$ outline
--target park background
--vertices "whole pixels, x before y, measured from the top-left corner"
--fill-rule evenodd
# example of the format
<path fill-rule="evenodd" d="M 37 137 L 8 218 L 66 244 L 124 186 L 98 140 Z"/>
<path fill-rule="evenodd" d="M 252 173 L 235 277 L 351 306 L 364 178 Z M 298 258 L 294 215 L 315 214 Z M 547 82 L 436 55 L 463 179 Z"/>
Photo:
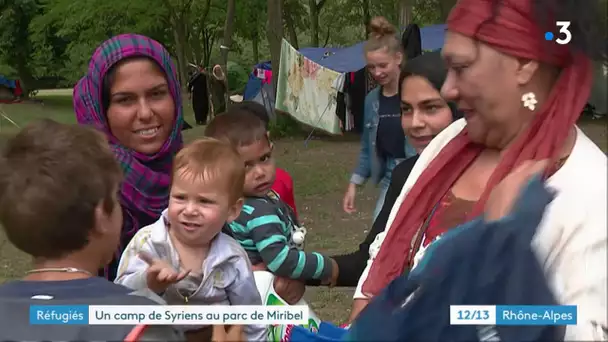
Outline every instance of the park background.
<path fill-rule="evenodd" d="M 75 123 L 72 107 L 72 86 L 85 73 L 90 55 L 101 42 L 115 34 L 131 32 L 147 35 L 163 43 L 174 57 L 183 85 L 187 79 L 188 63 L 204 66 L 219 64 L 227 68 L 229 89 L 233 93 L 242 92 L 252 68 L 257 62 L 269 60 L 278 61 L 281 39 L 285 38 L 297 49 L 305 47 L 337 47 L 350 46 L 365 39 L 367 22 L 375 15 L 382 15 L 400 28 L 411 22 L 423 26 L 443 23 L 455 0 L 160 0 L 79 0 L 0 0 L 0 75 L 10 78 L 19 79 L 25 92 L 23 101 L 16 104 L 0 104 L 0 110 L 7 118 L 0 117 L 0 147 L 25 124 L 38 118 L 48 118 L 67 123 Z M 352 134 L 336 137 L 316 136 L 305 144 L 308 131 L 288 120 L 281 120 L 273 126 L 273 134 L 277 139 L 276 157 L 278 165 L 289 171 L 294 179 L 298 210 L 308 231 L 306 249 L 330 254 L 355 250 L 370 228 L 372 210 L 378 192 L 371 186 L 363 187 L 357 198 L 357 213 L 349 216 L 341 210 L 341 200 L 359 152 L 358 135 Z M 319 317 L 339 323 L 348 317 L 353 289 L 308 288 L 306 298 Z M 23 276 L 31 261 L 9 244 L 0 231 L 0 283 Z M 605 153 L 608 143 L 605 117 L 594 119 L 584 116 L 578 124 Z M 202 136 L 202 126 L 184 132 L 186 142 Z M 191 106 L 184 95 L 186 121 L 194 123 Z M 219 47 L 223 44 L 231 48 L 222 55 Z"/>

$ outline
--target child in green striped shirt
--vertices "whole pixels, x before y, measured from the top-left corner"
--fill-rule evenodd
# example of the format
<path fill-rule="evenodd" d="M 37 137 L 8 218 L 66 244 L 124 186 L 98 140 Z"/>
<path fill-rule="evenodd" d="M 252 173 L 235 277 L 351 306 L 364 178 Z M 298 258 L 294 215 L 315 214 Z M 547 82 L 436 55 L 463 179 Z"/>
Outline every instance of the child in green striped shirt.
<path fill-rule="evenodd" d="M 272 155 L 273 146 L 268 137 L 265 124 L 259 117 L 241 109 L 218 115 L 205 129 L 205 136 L 221 140 L 229 141 L 242 157 L 245 163 L 246 175 L 244 188 L 245 202 L 239 217 L 229 225 L 230 233 L 244 248 L 254 266 L 264 265 L 272 273 L 279 276 L 305 281 L 318 280 L 323 284 L 332 285 L 337 281 L 338 267 L 334 260 L 316 252 L 305 252 L 301 249 L 304 234 L 291 208 L 283 202 L 275 192 L 271 190 L 275 176 L 275 164 Z"/>

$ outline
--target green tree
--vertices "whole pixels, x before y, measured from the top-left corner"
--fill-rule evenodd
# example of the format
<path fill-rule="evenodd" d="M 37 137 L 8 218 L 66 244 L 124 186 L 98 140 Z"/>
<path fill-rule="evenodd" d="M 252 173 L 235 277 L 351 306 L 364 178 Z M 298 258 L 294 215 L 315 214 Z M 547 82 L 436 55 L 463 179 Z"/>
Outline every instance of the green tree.
<path fill-rule="evenodd" d="M 161 22 L 165 15 L 160 7 L 139 1 L 108 0 L 101 2 L 94 0 L 83 0 L 76 2 L 69 0 L 49 0 L 43 6 L 43 12 L 32 21 L 30 29 L 32 38 L 38 48 L 37 59 L 44 59 L 43 52 L 55 47 L 57 38 L 67 43 L 63 52 L 57 51 L 62 62 L 54 64 L 55 71 L 51 70 L 45 70 L 46 74 L 60 75 L 66 79 L 68 83 L 73 84 L 84 74 L 90 58 L 96 47 L 105 40 L 115 35 L 130 32 L 145 34 L 166 44 L 167 38 L 167 33 Z"/>
<path fill-rule="evenodd" d="M 223 17 L 225 9 L 220 6 L 221 1 L 213 0 L 201 0 L 192 4 L 192 15 L 190 27 L 189 44 L 191 51 L 190 58 L 193 64 L 204 66 L 209 66 L 211 62 L 211 58 L 216 43 L 222 30 Z"/>
<path fill-rule="evenodd" d="M 309 18 L 310 16 L 311 42 L 312 46 L 318 47 L 320 42 L 319 39 L 319 33 L 320 27 L 319 20 L 319 16 L 327 0 L 309 0 L 308 2 Z"/>
<path fill-rule="evenodd" d="M 266 12 L 267 5 L 266 0 L 246 0 L 240 2 L 238 8 L 235 18 L 235 31 L 237 35 L 247 42 L 251 44 L 252 60 L 246 62 L 258 63 L 261 58 L 260 47 L 262 43 L 262 38 L 265 32 Z"/>
<path fill-rule="evenodd" d="M 30 22 L 40 13 L 40 5 L 34 0 L 0 0 L 0 64 L 5 64 L 11 67 L 15 71 L 16 75 L 20 80 L 24 91 L 24 95 L 28 96 L 30 91 L 35 89 L 35 82 L 33 66 L 31 62 L 31 57 L 34 52 L 34 46 L 30 40 L 29 31 Z"/>
<path fill-rule="evenodd" d="M 274 75 L 278 75 L 278 73 L 280 62 L 281 47 L 283 36 L 283 22 L 282 13 L 283 15 L 282 6 L 283 0 L 267 0 L 267 6 L 268 10 L 267 15 L 268 19 L 267 24 L 267 36 L 270 48 L 272 68 Z M 277 81 L 278 77 L 273 77 L 273 84 L 276 93 L 277 85 Z"/>
<path fill-rule="evenodd" d="M 288 34 L 290 43 L 294 48 L 298 49 L 300 48 L 298 36 L 298 31 L 306 28 L 308 22 L 307 13 L 307 9 L 304 5 L 302 1 L 296 0 L 284 0 L 283 7 L 284 28 Z"/>

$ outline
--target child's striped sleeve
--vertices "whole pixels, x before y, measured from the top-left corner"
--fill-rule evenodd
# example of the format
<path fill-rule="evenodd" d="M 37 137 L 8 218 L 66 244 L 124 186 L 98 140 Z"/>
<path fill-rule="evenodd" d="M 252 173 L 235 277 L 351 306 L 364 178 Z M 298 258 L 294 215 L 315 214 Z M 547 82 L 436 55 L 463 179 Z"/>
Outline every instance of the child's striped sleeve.
<path fill-rule="evenodd" d="M 330 278 L 332 274 L 332 263 L 329 258 L 315 252 L 305 252 L 289 245 L 288 238 L 291 228 L 270 210 L 266 211 L 260 211 L 261 208 L 256 208 L 255 213 L 247 222 L 246 227 L 241 227 L 249 232 L 249 236 L 262 258 L 267 268 L 276 275 L 293 279 L 307 280 L 314 279 L 326 280 Z"/>

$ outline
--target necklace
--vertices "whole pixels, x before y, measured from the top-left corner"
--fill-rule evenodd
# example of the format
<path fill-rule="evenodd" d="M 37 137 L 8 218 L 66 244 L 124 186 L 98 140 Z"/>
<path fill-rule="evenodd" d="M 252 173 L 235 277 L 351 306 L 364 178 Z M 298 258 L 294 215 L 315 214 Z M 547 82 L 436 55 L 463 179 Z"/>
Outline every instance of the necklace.
<path fill-rule="evenodd" d="M 83 273 L 93 277 L 92 273 L 86 270 L 72 267 L 65 267 L 63 268 L 46 268 L 34 269 L 26 272 L 26 274 L 41 273 L 54 272 L 75 273 Z"/>
<path fill-rule="evenodd" d="M 188 295 L 184 294 L 180 290 L 176 288 L 176 293 L 184 300 L 185 304 L 188 304 L 190 296 L 191 298 L 193 294 Z"/>

